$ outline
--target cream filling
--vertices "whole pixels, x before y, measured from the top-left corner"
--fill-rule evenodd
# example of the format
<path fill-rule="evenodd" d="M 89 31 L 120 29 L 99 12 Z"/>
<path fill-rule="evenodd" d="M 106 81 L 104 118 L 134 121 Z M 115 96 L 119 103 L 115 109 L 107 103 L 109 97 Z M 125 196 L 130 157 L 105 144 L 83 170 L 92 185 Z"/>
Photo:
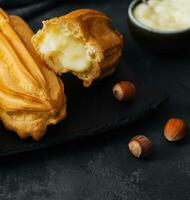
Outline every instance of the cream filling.
<path fill-rule="evenodd" d="M 40 40 L 39 46 L 39 50 L 41 54 L 45 55 L 45 57 L 51 59 L 51 62 L 56 65 L 57 70 L 61 72 L 62 68 L 77 72 L 83 72 L 87 70 L 91 67 L 92 63 L 92 60 L 88 51 L 89 47 L 82 42 L 77 38 L 60 29 L 59 30 L 55 29 L 51 29 L 53 30 L 48 30 L 48 32 L 43 33 L 43 37 Z"/>

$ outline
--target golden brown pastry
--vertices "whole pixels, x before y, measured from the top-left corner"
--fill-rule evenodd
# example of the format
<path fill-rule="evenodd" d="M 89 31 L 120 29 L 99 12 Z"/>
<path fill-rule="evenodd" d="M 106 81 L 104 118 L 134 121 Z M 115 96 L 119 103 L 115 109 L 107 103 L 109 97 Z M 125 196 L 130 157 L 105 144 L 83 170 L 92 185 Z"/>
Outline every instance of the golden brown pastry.
<path fill-rule="evenodd" d="M 15 131 L 22 139 L 32 136 L 35 140 L 39 140 L 45 133 L 48 124 L 55 124 L 64 118 L 66 114 L 66 98 L 64 94 L 64 88 L 60 79 L 56 77 L 56 75 L 43 64 L 33 48 L 31 42 L 31 38 L 33 33 L 27 24 L 20 18 L 16 16 L 9 16 L 2 10 L 0 10 L 0 77 L 1 75 L 0 84 L 0 118 L 3 122 L 6 128 Z"/>
<path fill-rule="evenodd" d="M 99 11 L 87 9 L 80 9 L 72 12 L 64 16 L 58 18 L 54 18 L 43 22 L 43 28 L 36 33 L 32 38 L 32 43 L 44 62 L 58 74 L 64 73 L 70 71 L 83 81 L 84 86 L 88 87 L 92 83 L 94 79 L 101 78 L 112 74 L 115 70 L 120 57 L 122 53 L 123 41 L 123 37 L 117 31 L 113 31 L 110 27 L 110 19 Z"/>

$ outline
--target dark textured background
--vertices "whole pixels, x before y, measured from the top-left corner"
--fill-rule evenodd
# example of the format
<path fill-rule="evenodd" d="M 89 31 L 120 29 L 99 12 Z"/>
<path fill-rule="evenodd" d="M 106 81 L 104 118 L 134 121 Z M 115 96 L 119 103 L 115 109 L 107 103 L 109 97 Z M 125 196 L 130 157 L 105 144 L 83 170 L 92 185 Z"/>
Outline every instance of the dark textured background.
<path fill-rule="evenodd" d="M 163 125 L 167 119 L 174 116 L 182 118 L 188 122 L 190 118 L 189 114 L 190 82 L 190 57 L 188 52 L 180 52 L 174 55 L 162 56 L 152 52 L 144 51 L 135 44 L 128 31 L 127 26 L 127 9 L 129 1 L 122 0 L 104 1 L 95 1 L 98 3 L 93 3 L 89 0 L 77 1 L 53 1 L 54 3 L 46 1 L 15 1 L 0 1 L 3 7 L 5 7 L 12 13 L 18 13 L 24 17 L 29 23 L 37 28 L 40 24 L 40 20 L 70 11 L 71 9 L 88 7 L 93 8 L 98 8 L 113 18 L 114 23 L 123 28 L 121 31 L 125 34 L 126 41 L 127 61 L 132 68 L 145 78 L 154 80 L 170 93 L 170 100 L 153 113 L 146 118 L 130 126 L 114 131 L 107 136 L 103 135 L 84 140 L 48 148 L 24 154 L 2 158 L 0 162 L 0 199 L 5 200 L 31 200 L 141 200 L 166 200 L 170 199 L 175 200 L 190 200 L 190 159 L 189 155 L 190 147 L 190 137 L 188 136 L 183 142 L 172 144 L 165 141 L 162 134 Z M 155 148 L 154 154 L 146 160 L 138 160 L 132 157 L 127 148 L 127 144 L 130 138 L 137 134 L 145 134 L 153 141 Z M 28 16 L 28 8 L 33 15 Z"/>

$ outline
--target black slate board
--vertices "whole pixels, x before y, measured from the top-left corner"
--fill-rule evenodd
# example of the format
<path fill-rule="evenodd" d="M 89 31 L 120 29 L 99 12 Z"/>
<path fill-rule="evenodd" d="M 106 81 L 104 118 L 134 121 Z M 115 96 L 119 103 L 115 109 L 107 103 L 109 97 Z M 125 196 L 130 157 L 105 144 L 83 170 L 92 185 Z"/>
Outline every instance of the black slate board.
<path fill-rule="evenodd" d="M 143 82 L 143 81 L 137 78 L 127 65 L 127 56 L 124 54 L 119 65 L 118 69 L 115 74 L 108 78 L 95 83 L 89 88 L 83 88 L 81 81 L 70 75 L 65 75 L 62 77 L 64 81 L 66 94 L 68 98 L 68 116 L 66 119 L 55 126 L 49 126 L 47 133 L 41 141 L 37 142 L 33 141 L 32 139 L 24 140 L 19 139 L 15 134 L 4 129 L 2 125 L 0 127 L 0 156 L 8 155 L 40 148 L 77 139 L 78 138 L 86 137 L 97 134 L 103 133 L 132 122 L 139 119 L 156 107 L 166 99 L 167 95 L 153 84 Z M 24 7 L 25 10 L 17 9 L 17 3 L 13 10 L 8 3 L 4 3 L 4 7 L 10 8 L 10 13 L 19 14 L 29 21 L 34 30 L 39 28 L 41 17 L 42 19 L 64 14 L 66 12 L 77 8 L 75 4 L 71 4 L 71 2 L 65 2 L 66 8 L 64 12 L 58 6 L 49 11 L 49 6 L 53 4 L 48 1 L 43 1 L 38 5 L 30 5 L 29 8 Z M 137 94 L 135 100 L 131 102 L 123 103 L 119 102 L 112 97 L 112 87 L 116 82 L 121 80 L 129 80 L 135 83 L 137 90 Z M 115 21 L 114 26 L 123 33 L 125 33 L 125 27 L 120 24 L 123 21 L 119 19 L 119 15 L 113 14 L 115 16 L 111 16 Z M 58 3 L 63 6 L 63 1 Z M 36 10 L 36 18 L 34 14 Z M 98 3 L 94 8 L 97 8 Z M 20 6 L 24 4 L 23 1 Z"/>

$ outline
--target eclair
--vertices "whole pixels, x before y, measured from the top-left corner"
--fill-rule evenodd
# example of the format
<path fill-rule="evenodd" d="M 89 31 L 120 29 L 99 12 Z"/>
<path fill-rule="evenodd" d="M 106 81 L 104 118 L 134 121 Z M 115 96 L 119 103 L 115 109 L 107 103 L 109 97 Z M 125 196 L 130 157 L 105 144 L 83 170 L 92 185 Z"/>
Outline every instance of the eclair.
<path fill-rule="evenodd" d="M 89 87 L 95 79 L 99 79 L 112 74 L 115 70 L 122 53 L 123 43 L 123 38 L 121 34 L 110 27 L 111 20 L 105 15 L 99 11 L 88 9 L 79 9 L 63 16 L 54 18 L 43 22 L 43 28 L 36 33 L 32 38 L 32 44 L 37 52 L 50 69 L 52 69 L 55 73 L 60 74 L 68 72 L 72 73 L 82 80 L 85 87 Z"/>
<path fill-rule="evenodd" d="M 66 97 L 64 93 L 64 86 L 61 80 L 50 70 L 45 65 L 35 51 L 31 43 L 31 38 L 33 33 L 29 26 L 19 17 L 15 16 L 9 16 L 0 8 L 0 77 L 1 75 L 0 84 L 0 118 L 6 128 L 15 132 L 23 139 L 30 137 L 34 138 L 35 140 L 39 140 L 44 135 L 49 124 L 55 124 L 66 117 Z"/>

